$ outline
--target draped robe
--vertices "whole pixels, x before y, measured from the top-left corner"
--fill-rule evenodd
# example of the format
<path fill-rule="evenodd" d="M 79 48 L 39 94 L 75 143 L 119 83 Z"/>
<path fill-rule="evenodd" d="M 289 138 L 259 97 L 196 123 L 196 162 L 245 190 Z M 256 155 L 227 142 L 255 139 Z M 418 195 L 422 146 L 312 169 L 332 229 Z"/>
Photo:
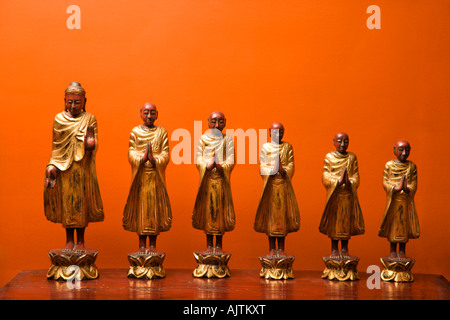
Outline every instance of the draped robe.
<path fill-rule="evenodd" d="M 288 142 L 284 142 L 277 144 L 269 142 L 264 144 L 260 153 L 260 173 L 263 180 L 263 190 L 260 199 L 255 219 L 254 226 L 255 231 L 265 233 L 271 237 L 285 237 L 288 233 L 297 231 L 300 227 L 300 216 L 296 197 L 291 182 L 295 170 L 293 148 Z M 284 177 L 279 173 L 273 174 L 275 162 L 279 156 L 281 159 L 281 165 L 286 171 L 286 176 Z"/>
<path fill-rule="evenodd" d="M 53 125 L 53 135 L 52 152 L 47 166 L 51 165 L 57 168 L 56 184 L 54 188 L 44 187 L 44 209 L 47 219 L 52 222 L 61 223 L 64 228 L 82 228 L 87 226 L 89 222 L 104 221 L 104 212 L 97 179 L 95 161 L 96 152 L 98 147 L 98 130 L 95 116 L 87 112 L 83 112 L 79 117 L 74 118 L 67 112 L 62 112 L 56 115 Z M 84 140 L 88 126 L 94 126 L 95 146 L 93 151 L 85 151 Z"/>
<path fill-rule="evenodd" d="M 165 170 L 170 158 L 169 153 L 168 135 L 166 130 L 160 126 L 154 126 L 152 129 L 142 125 L 133 128 L 130 135 L 128 156 L 132 169 L 132 180 L 127 202 L 125 206 L 122 220 L 124 229 L 130 231 L 135 232 L 139 235 L 157 235 L 161 232 L 170 230 L 172 219 L 172 215 L 170 203 L 165 181 Z M 140 163 L 141 159 L 144 154 L 149 140 L 151 143 L 153 155 L 156 161 L 154 167 L 148 160 L 144 163 Z"/>
<path fill-rule="evenodd" d="M 226 134 L 217 135 L 210 133 L 206 133 L 200 138 L 197 150 L 196 159 L 196 165 L 200 175 L 200 181 L 192 216 L 192 224 L 195 229 L 203 230 L 207 235 L 222 235 L 226 232 L 234 230 L 235 224 L 235 215 L 230 184 L 231 173 L 235 164 L 235 154 L 233 138 Z M 215 154 L 216 163 L 220 163 L 223 169 L 223 173 L 219 172 L 215 166 L 212 170 L 206 170 L 207 165 L 214 159 Z"/>
<path fill-rule="evenodd" d="M 350 152 L 343 154 L 336 151 L 332 151 L 326 155 L 323 170 L 322 181 L 327 191 L 326 202 L 325 208 L 319 226 L 319 231 L 334 240 L 348 240 L 354 235 L 359 235 L 365 232 L 364 222 L 357 194 L 357 189 L 359 185 L 359 179 L 358 164 L 356 156 Z M 347 167 L 348 175 L 350 181 L 350 185 L 344 184 L 340 186 L 337 185 L 344 167 Z"/>
<path fill-rule="evenodd" d="M 417 169 L 415 164 L 411 161 L 401 162 L 396 160 L 392 160 L 386 163 L 383 175 L 383 186 L 387 194 L 387 201 L 379 233 L 379 237 L 386 237 L 390 242 L 397 243 L 405 243 L 410 239 L 414 239 L 420 237 L 420 228 L 414 201 L 414 196 L 417 189 Z M 400 184 L 401 178 L 406 175 L 407 186 L 410 190 L 408 194 L 403 191 L 395 192 L 394 188 Z"/>

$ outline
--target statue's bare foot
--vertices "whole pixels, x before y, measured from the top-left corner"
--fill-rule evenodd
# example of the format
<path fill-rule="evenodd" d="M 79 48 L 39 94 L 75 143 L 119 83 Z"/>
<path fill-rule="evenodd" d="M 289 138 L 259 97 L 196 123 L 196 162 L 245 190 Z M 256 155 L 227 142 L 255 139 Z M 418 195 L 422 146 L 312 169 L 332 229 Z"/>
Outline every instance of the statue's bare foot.
<path fill-rule="evenodd" d="M 208 253 L 212 253 L 214 248 L 212 246 L 208 246 L 205 251 Z"/>
<path fill-rule="evenodd" d="M 216 247 L 218 246 L 214 247 L 214 252 L 217 253 L 222 253 L 223 251 L 221 247 Z"/>
<path fill-rule="evenodd" d="M 277 251 L 275 249 L 271 249 L 269 252 L 270 257 L 271 256 L 273 256 L 277 255 Z"/>
<path fill-rule="evenodd" d="M 350 256 L 347 250 L 341 250 L 341 254 L 342 258 L 346 258 L 346 259 L 350 258 Z"/>
<path fill-rule="evenodd" d="M 393 251 L 394 252 L 391 252 L 389 257 L 393 259 L 397 258 L 398 257 L 397 252 Z"/>
<path fill-rule="evenodd" d="M 156 247 L 152 246 L 150 246 L 146 251 L 147 254 L 154 255 L 157 253 Z"/>
<path fill-rule="evenodd" d="M 85 248 L 83 243 L 77 243 L 75 247 L 73 249 L 74 252 L 82 253 L 85 252 Z"/>
<path fill-rule="evenodd" d="M 400 258 L 406 258 L 405 252 L 403 251 L 399 251 L 398 256 Z"/>
<path fill-rule="evenodd" d="M 338 250 L 333 250 L 330 255 L 332 258 L 339 258 L 340 256 L 340 254 Z"/>
<path fill-rule="evenodd" d="M 65 246 L 62 249 L 63 252 L 71 252 L 74 248 L 74 243 L 69 241 L 70 242 L 67 242 Z"/>
<path fill-rule="evenodd" d="M 285 251 L 281 249 L 278 249 L 277 251 L 277 255 L 281 256 L 285 255 Z"/>

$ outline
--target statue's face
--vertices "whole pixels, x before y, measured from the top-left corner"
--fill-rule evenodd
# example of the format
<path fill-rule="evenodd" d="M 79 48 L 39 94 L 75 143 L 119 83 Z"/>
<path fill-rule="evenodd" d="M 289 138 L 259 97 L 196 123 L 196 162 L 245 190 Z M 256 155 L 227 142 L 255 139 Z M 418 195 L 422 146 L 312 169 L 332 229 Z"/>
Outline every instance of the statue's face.
<path fill-rule="evenodd" d="M 226 124 L 226 120 L 224 114 L 220 112 L 213 112 L 208 119 L 208 127 L 211 129 L 216 129 L 220 131 L 221 133 L 223 129 L 224 129 Z"/>
<path fill-rule="evenodd" d="M 347 149 L 349 145 L 349 138 L 347 134 L 345 133 L 338 133 L 333 140 L 334 145 L 337 151 L 343 154 L 345 154 Z"/>
<path fill-rule="evenodd" d="M 272 141 L 277 143 L 281 143 L 284 136 L 284 127 L 281 123 L 277 122 L 274 122 L 269 129 L 269 134 L 271 138 Z"/>
<path fill-rule="evenodd" d="M 149 127 L 153 127 L 154 123 L 156 120 L 158 116 L 158 112 L 155 105 L 151 104 L 145 104 L 142 108 L 140 114 L 145 126 Z"/>
<path fill-rule="evenodd" d="M 65 97 L 65 110 L 69 112 L 71 115 L 75 117 L 82 113 L 84 109 L 85 103 L 85 97 L 82 95 L 71 94 L 67 94 Z"/>
<path fill-rule="evenodd" d="M 406 141 L 398 141 L 394 147 L 394 153 L 397 158 L 400 162 L 406 162 L 407 158 L 409 157 L 410 151 L 410 144 Z"/>

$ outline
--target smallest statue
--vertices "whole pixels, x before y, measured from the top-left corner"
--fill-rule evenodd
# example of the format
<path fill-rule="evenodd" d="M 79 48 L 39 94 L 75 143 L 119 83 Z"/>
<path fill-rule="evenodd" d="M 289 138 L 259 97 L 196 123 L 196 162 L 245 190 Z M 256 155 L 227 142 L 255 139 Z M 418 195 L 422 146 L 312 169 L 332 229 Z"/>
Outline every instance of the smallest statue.
<path fill-rule="evenodd" d="M 168 231 L 171 227 L 172 215 L 170 203 L 165 181 L 165 171 L 169 161 L 169 155 L 168 132 L 162 127 L 154 124 L 158 117 L 158 111 L 155 105 L 151 103 L 145 103 L 140 110 L 140 114 L 143 124 L 133 128 L 130 135 L 128 154 L 128 158 L 132 168 L 132 182 L 123 215 L 123 226 L 125 230 L 137 233 L 139 240 L 139 248 L 137 252 L 127 254 L 130 265 L 128 277 L 142 279 L 165 278 L 165 271 L 162 265 L 166 253 L 156 251 L 156 240 L 160 232 Z M 146 246 L 148 236 L 150 246 Z"/>
<path fill-rule="evenodd" d="M 294 155 L 293 148 L 291 144 L 283 140 L 285 128 L 280 122 L 274 122 L 269 129 L 269 133 L 271 141 L 263 145 L 260 154 L 260 174 L 263 179 L 263 189 L 257 211 L 254 224 L 254 228 L 256 232 L 264 233 L 268 236 L 269 244 L 269 251 L 268 255 L 259 257 L 262 268 L 260 272 L 260 277 L 277 280 L 283 280 L 295 277 L 292 267 L 294 260 L 294 256 L 285 254 L 285 239 L 288 233 L 299 231 L 300 225 L 300 217 L 298 205 L 293 187 L 291 183 L 295 168 L 294 163 Z M 278 248 L 275 246 L 278 242 Z"/>
<path fill-rule="evenodd" d="M 383 186 L 387 194 L 387 201 L 384 214 L 378 236 L 387 238 L 390 243 L 390 256 L 381 258 L 384 269 L 381 275 L 382 280 L 398 282 L 410 282 L 414 280 L 411 269 L 415 261 L 405 255 L 406 242 L 410 239 L 414 239 L 419 238 L 420 234 L 419 223 L 414 201 L 414 196 L 417 189 L 417 169 L 415 164 L 411 161 L 407 160 L 411 149 L 410 144 L 406 141 L 401 140 L 396 143 L 393 149 L 396 158 L 386 163 L 383 176 Z"/>

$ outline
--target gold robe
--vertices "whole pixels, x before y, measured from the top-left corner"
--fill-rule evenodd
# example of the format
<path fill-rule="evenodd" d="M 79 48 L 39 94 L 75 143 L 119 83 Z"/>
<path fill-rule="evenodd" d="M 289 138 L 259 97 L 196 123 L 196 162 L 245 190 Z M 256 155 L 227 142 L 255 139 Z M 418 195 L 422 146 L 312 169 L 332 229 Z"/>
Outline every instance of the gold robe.
<path fill-rule="evenodd" d="M 402 163 L 396 160 L 393 160 L 386 163 L 383 176 L 383 186 L 387 194 L 387 202 L 378 236 L 388 238 L 389 242 L 400 243 L 405 243 L 410 239 L 414 239 L 420 237 L 420 232 L 419 223 L 414 201 L 414 196 L 417 189 L 417 170 L 416 166 L 413 162 L 409 161 Z M 409 194 L 403 192 L 405 191 L 394 192 L 394 188 L 399 185 L 403 175 L 406 175 L 407 186 L 410 190 Z"/>
<path fill-rule="evenodd" d="M 48 165 L 54 165 L 58 170 L 55 187 L 53 188 L 44 187 L 44 211 L 48 220 L 57 223 L 62 223 L 63 228 L 79 228 L 86 227 L 89 222 L 104 221 L 104 212 L 97 179 L 95 161 L 96 152 L 98 147 L 98 136 L 97 123 L 94 115 L 85 112 L 76 118 L 72 118 L 68 112 L 61 112 L 54 118 L 52 151 Z M 95 150 L 85 152 L 84 141 L 85 134 L 88 126 L 93 126 L 95 134 Z"/>
<path fill-rule="evenodd" d="M 336 151 L 332 151 L 326 155 L 324 163 L 322 181 L 327 191 L 326 202 L 325 208 L 319 226 L 319 231 L 334 240 L 348 240 L 354 235 L 359 235 L 364 233 L 365 229 L 363 217 L 357 195 L 357 189 L 359 185 L 359 180 L 358 163 L 355 154 L 348 152 L 344 155 Z M 345 185 L 337 186 L 342 170 L 347 166 L 348 176 L 350 181 L 350 185 Z"/>
<path fill-rule="evenodd" d="M 300 227 L 300 216 L 296 197 L 291 182 L 292 177 L 295 169 L 294 162 L 293 148 L 287 141 L 280 144 L 274 144 L 270 142 L 264 144 L 260 153 L 260 173 L 263 180 L 263 190 L 260 199 L 255 219 L 254 226 L 256 232 L 266 233 L 269 237 L 285 237 L 288 233 L 297 231 Z M 281 164 L 286 171 L 286 176 L 282 177 L 280 173 L 273 174 L 274 164 L 279 155 L 281 159 Z"/>
<path fill-rule="evenodd" d="M 158 126 L 151 128 L 141 125 L 133 128 L 130 135 L 128 156 L 132 169 L 132 180 L 130 189 L 123 215 L 123 226 L 125 230 L 135 232 L 139 235 L 157 235 L 161 232 L 170 230 L 172 219 L 171 208 L 165 182 L 165 170 L 170 158 L 169 153 L 168 135 L 166 130 L 162 127 Z M 142 164 L 140 162 L 149 140 L 151 143 L 153 155 L 156 161 L 155 166 L 148 161 Z"/>
<path fill-rule="evenodd" d="M 235 164 L 235 154 L 233 138 L 231 136 L 223 134 L 220 136 L 208 133 L 201 136 L 197 149 L 196 160 L 196 165 L 200 175 L 200 182 L 192 216 L 192 224 L 195 229 L 203 230 L 207 235 L 222 235 L 226 232 L 233 230 L 235 226 L 235 215 L 230 184 L 230 176 Z M 223 173 L 221 173 L 215 168 L 210 171 L 206 171 L 206 167 L 212 160 L 215 153 L 217 163 L 221 164 L 223 168 Z"/>

